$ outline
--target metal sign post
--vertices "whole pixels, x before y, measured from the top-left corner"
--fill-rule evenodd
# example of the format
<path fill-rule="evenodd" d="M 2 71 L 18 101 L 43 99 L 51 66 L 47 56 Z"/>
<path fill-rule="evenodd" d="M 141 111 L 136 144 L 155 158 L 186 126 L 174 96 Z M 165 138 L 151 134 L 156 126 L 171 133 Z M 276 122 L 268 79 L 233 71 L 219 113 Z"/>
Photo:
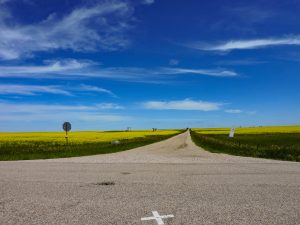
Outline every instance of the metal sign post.
<path fill-rule="evenodd" d="M 63 129 L 66 133 L 65 140 L 66 138 L 66 143 L 68 146 L 68 133 L 71 129 L 71 123 L 69 122 L 64 122 L 63 125 Z"/>

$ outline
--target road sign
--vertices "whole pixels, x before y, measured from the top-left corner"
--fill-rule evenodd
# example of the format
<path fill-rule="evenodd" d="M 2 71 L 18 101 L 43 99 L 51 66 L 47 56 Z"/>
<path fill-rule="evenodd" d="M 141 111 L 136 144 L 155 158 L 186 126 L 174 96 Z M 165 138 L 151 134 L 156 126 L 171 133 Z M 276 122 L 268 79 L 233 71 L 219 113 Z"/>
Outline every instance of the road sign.
<path fill-rule="evenodd" d="M 64 122 L 63 125 L 63 130 L 67 132 L 71 130 L 71 123 L 69 122 Z"/>
<path fill-rule="evenodd" d="M 68 146 L 68 133 L 71 129 L 71 123 L 69 122 L 64 122 L 63 125 L 63 129 L 66 133 L 65 140 L 66 138 L 66 143 Z"/>
<path fill-rule="evenodd" d="M 157 220 L 156 221 L 158 225 L 164 225 L 163 219 L 172 218 L 175 216 L 173 215 L 162 215 L 161 217 L 157 211 L 152 211 L 153 217 L 149 217 L 141 218 L 141 221 L 153 220 Z"/>

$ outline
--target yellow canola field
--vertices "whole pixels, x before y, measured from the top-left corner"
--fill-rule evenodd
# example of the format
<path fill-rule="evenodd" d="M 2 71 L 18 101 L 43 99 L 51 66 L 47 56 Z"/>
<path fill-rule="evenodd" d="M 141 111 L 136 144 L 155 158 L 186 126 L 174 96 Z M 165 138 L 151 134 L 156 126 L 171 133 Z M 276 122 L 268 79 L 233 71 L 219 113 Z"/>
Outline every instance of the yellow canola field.
<path fill-rule="evenodd" d="M 72 132 L 72 131 L 68 133 L 69 141 L 74 143 L 91 142 L 109 142 L 113 140 L 131 139 L 134 138 L 143 137 L 149 135 L 168 135 L 175 134 L 179 132 L 179 130 L 161 130 L 157 131 L 143 130 L 138 131 L 128 131 L 130 132 L 122 131 L 116 131 L 111 132 L 99 131 L 78 131 Z M 30 141 L 61 142 L 65 142 L 65 132 L 16 132 L 12 133 L 11 131 L 6 133 L 0 133 L 0 142 L 23 142 Z"/>
<path fill-rule="evenodd" d="M 265 126 L 261 127 L 255 127 L 235 128 L 235 134 L 254 134 L 273 133 L 300 133 L 300 126 Z M 198 133 L 207 134 L 229 134 L 230 130 L 230 128 L 193 128 L 195 129 L 191 129 Z"/>

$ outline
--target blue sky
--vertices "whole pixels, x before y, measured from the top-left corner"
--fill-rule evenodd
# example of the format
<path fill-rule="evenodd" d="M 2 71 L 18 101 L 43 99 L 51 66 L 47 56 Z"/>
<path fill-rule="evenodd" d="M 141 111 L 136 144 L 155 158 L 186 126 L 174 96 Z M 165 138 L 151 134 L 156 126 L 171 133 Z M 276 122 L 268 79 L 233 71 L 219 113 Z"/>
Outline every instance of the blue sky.
<path fill-rule="evenodd" d="M 100 130 L 123 129 L 129 126 L 133 129 L 197 127 L 219 127 L 300 124 L 300 27 L 300 3 L 296 0 L 211 1 L 185 0 L 114 0 L 110 1 L 94 0 L 53 0 L 49 1 L 27 0 L 0 0 L 0 131 L 52 131 L 61 130 L 62 121 L 71 121 L 74 130 Z"/>

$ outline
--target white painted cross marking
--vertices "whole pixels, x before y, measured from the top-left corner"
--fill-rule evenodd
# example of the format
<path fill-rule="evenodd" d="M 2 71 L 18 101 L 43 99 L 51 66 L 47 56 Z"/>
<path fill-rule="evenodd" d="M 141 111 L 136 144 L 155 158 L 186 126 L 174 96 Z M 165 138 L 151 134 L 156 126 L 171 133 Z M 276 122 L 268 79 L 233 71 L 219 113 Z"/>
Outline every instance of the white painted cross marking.
<path fill-rule="evenodd" d="M 152 211 L 153 217 L 149 217 L 141 218 L 142 221 L 152 220 L 156 220 L 157 224 L 160 225 L 164 225 L 164 223 L 162 219 L 172 218 L 175 216 L 173 215 L 166 215 L 160 216 L 158 212 L 156 211 Z"/>

